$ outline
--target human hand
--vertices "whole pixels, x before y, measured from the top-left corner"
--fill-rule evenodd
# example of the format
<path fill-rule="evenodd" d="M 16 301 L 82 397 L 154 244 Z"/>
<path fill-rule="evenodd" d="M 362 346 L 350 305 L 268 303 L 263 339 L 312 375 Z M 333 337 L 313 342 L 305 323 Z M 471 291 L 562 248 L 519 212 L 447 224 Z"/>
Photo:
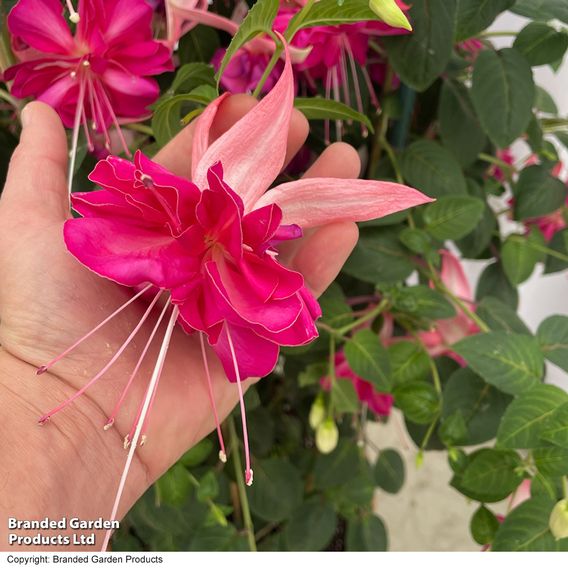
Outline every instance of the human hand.
<path fill-rule="evenodd" d="M 35 369 L 56 356 L 130 298 L 132 291 L 93 274 L 68 253 L 63 242 L 62 224 L 69 216 L 66 178 L 67 146 L 64 130 L 54 110 L 41 103 L 30 103 L 23 113 L 24 128 L 19 146 L 14 153 L 0 205 L 0 399 L 5 412 L 0 422 L 2 455 L 7 457 L 0 466 L 0 510 L 3 517 L 30 518 L 73 516 L 87 519 L 108 517 L 126 457 L 123 446 L 154 365 L 159 343 L 151 348 L 112 429 L 102 429 L 132 371 L 154 323 L 146 322 L 139 335 L 102 379 L 43 428 L 37 426 L 37 418 L 70 396 L 105 365 L 139 321 L 147 305 L 138 300 L 46 373 L 36 378 Z M 173 337 L 149 424 L 147 445 L 137 449 L 118 516 L 124 515 L 143 492 L 189 448 L 214 429 L 199 341 L 177 329 Z M 354 223 L 338 223 L 317 229 L 281 252 L 280 260 L 304 275 L 308 287 L 319 296 L 335 277 L 358 239 Z M 331 145 L 307 172 L 307 176 L 357 178 L 360 166 L 356 151 L 342 143 Z M 178 175 L 189 177 L 193 125 L 189 125 L 157 155 L 155 160 Z M 208 357 L 220 418 L 225 418 L 239 399 L 236 386 L 228 382 L 213 352 Z M 237 95 L 224 101 L 211 131 L 216 139 L 256 103 L 252 97 Z M 294 110 L 288 139 L 287 162 L 300 149 L 308 133 L 308 123 L 300 113 Z M 0 534 L 7 525 L 1 522 Z"/>

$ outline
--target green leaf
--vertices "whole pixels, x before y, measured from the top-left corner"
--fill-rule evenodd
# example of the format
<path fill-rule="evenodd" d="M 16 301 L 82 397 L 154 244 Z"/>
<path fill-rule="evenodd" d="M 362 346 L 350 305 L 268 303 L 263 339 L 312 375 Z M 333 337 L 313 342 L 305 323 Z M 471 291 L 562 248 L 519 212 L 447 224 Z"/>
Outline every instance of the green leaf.
<path fill-rule="evenodd" d="M 398 282 L 407 278 L 414 270 L 414 265 L 409 257 L 408 252 L 398 239 L 398 230 L 390 228 L 375 228 L 362 231 L 357 245 L 344 266 L 344 272 L 365 282 L 369 282 L 374 284 L 382 282 Z"/>
<path fill-rule="evenodd" d="M 284 531 L 287 546 L 290 551 L 319 551 L 325 549 L 333 536 L 336 529 L 337 519 L 334 509 L 331 505 L 316 498 L 306 502 L 294 512 Z"/>
<path fill-rule="evenodd" d="M 198 500 L 203 503 L 216 498 L 219 492 L 219 486 L 215 472 L 213 470 L 209 470 L 199 481 L 199 487 L 197 488 L 196 495 Z"/>
<path fill-rule="evenodd" d="M 199 465 L 207 459 L 213 450 L 213 443 L 210 439 L 206 438 L 199 442 L 184 454 L 180 459 L 180 463 L 189 468 Z"/>
<path fill-rule="evenodd" d="M 457 19 L 455 37 L 456 41 L 462 41 L 474 36 L 488 28 L 499 14 L 510 8 L 515 2 L 515 0 L 458 0 Z"/>
<path fill-rule="evenodd" d="M 322 310 L 322 322 L 331 327 L 337 329 L 353 321 L 353 312 L 351 307 L 347 304 L 345 296 L 339 284 L 333 282 L 319 299 L 320 306 Z"/>
<path fill-rule="evenodd" d="M 524 502 L 514 509 L 507 515 L 497 533 L 491 549 L 496 552 L 503 551 L 568 551 L 568 539 L 555 540 L 548 527 L 550 515 L 555 502 L 546 498 L 538 497 Z"/>
<path fill-rule="evenodd" d="M 487 266 L 480 276 L 477 287 L 476 294 L 476 300 L 478 301 L 488 296 L 495 297 L 511 308 L 516 310 L 518 305 L 518 293 L 516 288 L 512 286 L 504 271 L 500 262 L 496 262 Z"/>
<path fill-rule="evenodd" d="M 540 473 L 549 477 L 558 477 L 568 475 L 568 448 L 556 447 L 546 447 L 542 448 L 538 448 L 533 451 L 533 460 Z"/>
<path fill-rule="evenodd" d="M 376 334 L 371 331 L 366 329 L 358 332 L 345 344 L 344 352 L 350 367 L 354 373 L 367 381 L 371 382 L 379 392 L 389 392 L 391 387 L 390 374 L 390 364 L 387 351 L 381 344 Z"/>
<path fill-rule="evenodd" d="M 541 22 L 531 22 L 520 32 L 514 42 L 513 47 L 519 50 L 526 58 L 532 66 L 536 66 L 550 64 L 562 59 L 568 46 L 568 34 L 565 32 L 558 32 L 553 28 Z"/>
<path fill-rule="evenodd" d="M 564 203 L 568 194 L 568 189 L 562 181 L 551 175 L 547 168 L 540 166 L 532 166 L 522 170 L 514 192 L 515 202 L 515 219 L 521 220 L 531 218 L 543 216 L 558 210 Z"/>
<path fill-rule="evenodd" d="M 568 24 L 568 4 L 563 0 L 517 0 L 512 11 L 520 15 L 536 20 L 546 21 L 558 19 Z"/>
<path fill-rule="evenodd" d="M 568 257 L 568 229 L 556 232 L 551 240 L 548 244 L 548 248 L 560 253 L 566 257 Z M 549 254 L 546 258 L 545 269 L 544 273 L 548 274 L 565 270 L 568 266 L 568 261 L 556 257 Z"/>
<path fill-rule="evenodd" d="M 255 483 L 247 491 L 250 506 L 253 513 L 264 520 L 271 522 L 279 522 L 289 518 L 302 501 L 303 491 L 303 483 L 300 472 L 285 458 L 270 458 L 265 460 L 255 460 L 254 467 Z"/>
<path fill-rule="evenodd" d="M 460 165 L 449 151 L 435 142 L 423 139 L 415 142 L 406 149 L 403 155 L 401 165 L 404 178 L 414 187 L 418 188 L 429 196 L 438 198 L 443 196 L 467 193 L 466 184 Z"/>
<path fill-rule="evenodd" d="M 200 62 L 188 63 L 179 68 L 171 85 L 170 90 L 171 94 L 183 93 L 187 93 L 199 86 L 206 84 L 215 87 L 214 70 L 212 66 L 208 64 Z"/>
<path fill-rule="evenodd" d="M 568 316 L 560 315 L 553 315 L 543 321 L 538 328 L 537 335 L 543 352 L 546 358 L 563 369 L 568 372 Z"/>
<path fill-rule="evenodd" d="M 394 494 L 398 493 L 404 484 L 405 474 L 404 463 L 399 453 L 393 449 L 380 450 L 379 456 L 374 467 L 374 477 L 376 484 L 386 492 Z"/>
<path fill-rule="evenodd" d="M 517 452 L 506 450 L 482 449 L 474 455 L 463 472 L 461 482 L 463 487 L 469 491 L 481 494 L 487 492 L 504 498 L 512 493 L 522 480 L 522 461 Z"/>
<path fill-rule="evenodd" d="M 413 34 L 403 36 L 382 38 L 388 52 L 388 58 L 396 73 L 404 83 L 418 91 L 424 91 L 431 85 L 444 70 L 450 59 L 452 52 L 456 6 L 456 0 L 413 0 L 408 16 L 414 28 Z"/>
<path fill-rule="evenodd" d="M 558 407 L 547 422 L 544 430 L 541 435 L 541 439 L 543 440 L 564 448 L 568 448 L 568 402 Z"/>
<path fill-rule="evenodd" d="M 512 48 L 508 48 L 497 52 L 490 50 L 485 50 L 480 53 L 475 63 L 472 81 L 472 99 L 481 123 L 488 136 L 498 147 L 503 148 L 508 146 L 526 130 L 532 115 L 532 107 L 535 96 L 535 88 L 530 65 L 519 52 Z"/>
<path fill-rule="evenodd" d="M 451 318 L 456 315 L 456 311 L 454 307 L 446 298 L 443 294 L 424 285 L 418 285 L 416 286 L 408 287 L 398 290 L 394 299 L 394 310 L 433 320 Z"/>
<path fill-rule="evenodd" d="M 324 490 L 342 485 L 346 483 L 353 478 L 353 473 L 356 469 L 359 462 L 359 453 L 356 445 L 350 442 L 341 439 L 335 450 L 328 454 L 319 454 L 316 460 L 313 472 L 314 476 L 314 485 L 317 489 Z"/>
<path fill-rule="evenodd" d="M 197 62 L 209 63 L 220 46 L 219 36 L 216 30 L 211 27 L 203 25 L 198 25 L 191 30 L 183 35 L 180 40 L 177 52 L 182 64 Z"/>
<path fill-rule="evenodd" d="M 393 344 L 388 347 L 388 352 L 391 364 L 392 376 L 393 385 L 399 385 L 404 383 L 418 381 L 427 379 L 430 373 L 430 367 L 429 356 L 421 344 L 413 341 L 400 341 Z"/>
<path fill-rule="evenodd" d="M 363 21 L 378 20 L 377 15 L 370 9 L 368 0 L 350 0 L 341 4 L 334 0 L 318 0 L 312 7 L 308 14 L 302 21 L 298 28 L 294 23 L 294 18 L 290 23 L 290 28 L 300 29 L 317 26 L 332 26 Z"/>
<path fill-rule="evenodd" d="M 501 248 L 501 259 L 505 273 L 512 285 L 518 285 L 525 281 L 531 276 L 538 261 L 541 260 L 542 253 L 531 245 L 544 246 L 544 239 L 542 235 L 539 231 L 534 231 L 527 236 L 513 235 L 509 236 Z"/>
<path fill-rule="evenodd" d="M 484 506 L 482 504 L 473 515 L 470 524 L 470 530 L 474 540 L 481 545 L 491 544 L 500 525 L 499 521 L 491 511 Z"/>
<path fill-rule="evenodd" d="M 160 477 L 156 483 L 156 490 L 158 493 L 160 502 L 170 505 L 178 506 L 185 502 L 191 490 L 192 486 L 188 473 L 184 466 L 180 464 L 176 464 L 168 470 L 165 474 Z"/>
<path fill-rule="evenodd" d="M 233 37 L 226 51 L 216 76 L 218 82 L 226 67 L 233 56 L 243 45 L 261 33 L 267 33 L 272 31 L 272 25 L 278 12 L 279 4 L 279 0 L 257 0 L 247 14 L 236 33 Z"/>
<path fill-rule="evenodd" d="M 514 310 L 506 304 L 496 298 L 487 295 L 477 306 L 476 313 L 493 331 L 507 331 L 513 333 L 532 335 L 530 331 Z"/>
<path fill-rule="evenodd" d="M 459 355 L 464 358 L 471 368 L 487 382 L 502 391 L 511 394 L 519 394 L 538 384 L 543 374 L 544 368 L 543 355 L 535 338 L 523 335 L 498 331 L 487 333 L 479 334 L 465 338 L 453 346 L 453 350 Z"/>
<path fill-rule="evenodd" d="M 412 228 L 409 227 L 402 230 L 399 235 L 400 240 L 407 248 L 413 252 L 420 254 L 424 253 L 432 248 L 432 244 L 430 236 L 422 229 Z"/>
<path fill-rule="evenodd" d="M 307 98 L 299 97 L 294 99 L 294 106 L 299 110 L 310 120 L 314 119 L 333 120 L 354 120 L 363 124 L 368 128 L 370 132 L 374 132 L 373 125 L 367 116 L 357 111 L 351 107 L 341 102 L 320 97 L 311 97 Z"/>
<path fill-rule="evenodd" d="M 396 406 L 401 409 L 407 419 L 418 424 L 427 424 L 431 422 L 440 411 L 440 398 L 434 387 L 430 383 L 422 382 L 413 382 L 411 383 L 404 383 L 396 387 L 393 392 Z"/>
<path fill-rule="evenodd" d="M 497 436 L 498 446 L 507 448 L 530 449 L 538 446 L 541 434 L 547 427 L 549 420 L 557 408 L 568 401 L 568 394 L 553 385 L 539 384 L 522 394 L 510 404 L 503 417 Z"/>
<path fill-rule="evenodd" d="M 387 550 L 387 535 L 385 527 L 381 519 L 373 514 L 358 518 L 348 520 L 346 539 L 346 550 L 349 552 L 374 552 L 382 552 Z"/>
<path fill-rule="evenodd" d="M 358 397 L 352 382 L 348 380 L 336 380 L 333 384 L 331 394 L 335 411 L 339 413 L 356 413 L 359 409 L 359 402 Z"/>
<path fill-rule="evenodd" d="M 458 412 L 463 418 L 467 429 L 465 437 L 460 441 L 460 445 L 476 445 L 490 440 L 496 436 L 502 416 L 511 401 L 511 397 L 485 383 L 482 379 L 467 367 L 458 370 L 452 374 L 444 387 L 442 417 L 444 421 Z"/>
<path fill-rule="evenodd" d="M 328 363 L 314 363 L 307 366 L 303 371 L 299 373 L 298 378 L 298 383 L 300 387 L 304 387 L 318 384 L 322 377 L 326 375 L 328 371 Z"/>
<path fill-rule="evenodd" d="M 462 166 L 468 166 L 474 162 L 487 143 L 486 135 L 482 129 L 475 112 L 469 91 L 461 82 L 452 80 L 445 80 L 442 86 L 438 114 L 440 126 L 440 136 L 445 147 L 452 152 Z"/>
<path fill-rule="evenodd" d="M 427 206 L 424 211 L 424 219 L 427 231 L 439 240 L 456 240 L 465 236 L 471 232 L 479 222 L 484 213 L 485 203 L 478 198 L 466 196 L 442 196 L 434 203 Z"/>

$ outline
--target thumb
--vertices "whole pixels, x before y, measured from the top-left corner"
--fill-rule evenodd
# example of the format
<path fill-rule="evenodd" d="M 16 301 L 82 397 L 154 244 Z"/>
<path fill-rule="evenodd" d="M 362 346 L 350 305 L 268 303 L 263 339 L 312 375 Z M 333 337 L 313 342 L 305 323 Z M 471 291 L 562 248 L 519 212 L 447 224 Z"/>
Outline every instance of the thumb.
<path fill-rule="evenodd" d="M 20 141 L 12 156 L 5 185 L 0 202 L 0 215 L 6 218 L 17 218 L 24 213 L 30 221 L 40 219 L 50 222 L 65 220 L 69 215 L 69 206 L 66 181 L 68 156 L 67 141 L 63 126 L 56 112 L 46 104 L 39 102 L 30 102 L 21 112 L 22 130 Z"/>

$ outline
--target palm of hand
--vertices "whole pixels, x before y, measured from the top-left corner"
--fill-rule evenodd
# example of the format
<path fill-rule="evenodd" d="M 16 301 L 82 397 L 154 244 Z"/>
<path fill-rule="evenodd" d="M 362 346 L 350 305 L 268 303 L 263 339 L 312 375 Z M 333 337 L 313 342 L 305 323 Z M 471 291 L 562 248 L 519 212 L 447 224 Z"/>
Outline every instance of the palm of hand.
<path fill-rule="evenodd" d="M 48 376 L 34 377 L 32 366 L 40 366 L 64 350 L 131 297 L 132 292 L 92 273 L 67 252 L 62 237 L 62 225 L 68 215 L 65 175 L 67 158 L 66 140 L 59 120 L 50 107 L 33 102 L 26 111 L 27 123 L 12 163 L 0 208 L 0 341 L 4 352 L 29 364 L 30 376 L 21 380 L 43 382 L 42 396 L 31 402 L 41 415 L 70 396 L 101 369 L 122 344 L 139 321 L 148 305 L 139 299 L 52 368 Z M 176 328 L 170 347 L 148 429 L 149 443 L 138 453 L 145 470 L 143 477 L 146 484 L 160 475 L 188 448 L 214 428 L 199 342 Z M 157 306 L 134 340 L 105 376 L 70 407 L 54 417 L 60 428 L 77 429 L 77 423 L 99 427 L 116 460 L 123 436 L 128 433 L 152 372 L 164 327 L 164 322 L 147 355 L 112 429 L 104 434 L 102 428 L 135 366 L 160 311 Z M 281 253 L 285 263 L 303 274 L 312 290 L 319 295 L 334 278 L 356 241 L 357 233 L 353 223 L 341 223 L 318 229 Z M 358 157 L 349 146 L 339 144 L 328 148 L 307 174 L 335 177 L 356 177 L 359 168 Z M 190 125 L 157 156 L 157 161 L 179 175 L 188 176 L 192 129 Z M 229 413 L 238 399 L 236 386 L 228 382 L 214 354 L 210 352 L 208 357 L 215 395 L 221 419 Z M 249 97 L 235 96 L 225 102 L 215 123 L 217 136 L 237 120 L 255 102 Z M 300 114 L 294 114 L 288 141 L 288 158 L 292 157 L 302 145 L 307 134 L 307 126 Z"/>

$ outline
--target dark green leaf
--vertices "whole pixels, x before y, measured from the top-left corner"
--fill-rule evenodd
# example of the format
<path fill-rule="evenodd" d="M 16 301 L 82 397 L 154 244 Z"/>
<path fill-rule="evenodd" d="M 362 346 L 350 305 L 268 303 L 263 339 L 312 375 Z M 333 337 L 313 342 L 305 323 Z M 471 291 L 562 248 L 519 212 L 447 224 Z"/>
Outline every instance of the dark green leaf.
<path fill-rule="evenodd" d="M 547 64 L 551 64 L 563 58 L 565 52 L 568 47 L 568 34 L 565 32 L 559 32 L 546 24 L 539 22 L 531 22 L 519 33 L 513 45 L 513 47 L 519 50 L 526 58 L 532 66 L 537 66 Z"/>
<path fill-rule="evenodd" d="M 552 96 L 543 88 L 537 85 L 535 105 L 535 108 L 540 111 L 547 114 L 558 115 L 558 108 Z"/>
<path fill-rule="evenodd" d="M 499 521 L 491 511 L 484 506 L 482 504 L 474 514 L 470 523 L 470 530 L 473 537 L 476 542 L 481 545 L 491 544 L 500 525 Z"/>
<path fill-rule="evenodd" d="M 320 298 L 319 301 L 322 312 L 322 322 L 333 328 L 339 328 L 350 323 L 353 319 L 352 308 L 347 304 L 345 296 L 340 286 L 334 281 L 328 288 Z"/>
<path fill-rule="evenodd" d="M 359 461 L 359 453 L 356 445 L 349 442 L 340 440 L 339 444 L 335 450 L 329 454 L 319 454 L 314 467 L 314 484 L 317 489 L 325 490 L 334 487 L 342 485 L 348 482 L 352 477 Z"/>
<path fill-rule="evenodd" d="M 399 492 L 403 485 L 405 476 L 404 463 L 399 453 L 393 449 L 381 450 L 374 468 L 374 477 L 376 484 L 386 492 L 395 494 Z"/>
<path fill-rule="evenodd" d="M 456 0 L 413 0 L 409 14 L 409 18 L 413 25 L 414 33 L 404 36 L 384 38 L 390 62 L 396 73 L 404 83 L 419 91 L 427 89 L 444 70 L 450 59 L 452 50 L 456 9 Z"/>
<path fill-rule="evenodd" d="M 474 162 L 485 147 L 487 140 L 475 112 L 468 89 L 459 81 L 448 80 L 443 83 L 438 111 L 440 126 L 440 135 L 445 147 L 451 151 L 458 160 L 462 166 L 467 166 Z"/>
<path fill-rule="evenodd" d="M 455 37 L 458 42 L 469 38 L 487 29 L 493 22 L 498 15 L 511 7 L 515 2 L 515 0 L 458 0 L 457 19 Z"/>
<path fill-rule="evenodd" d="M 279 522 L 290 517 L 292 513 L 302 502 L 303 490 L 303 484 L 300 472 L 287 460 L 282 458 L 271 458 L 264 460 L 255 460 L 254 465 L 255 482 L 247 491 L 250 506 L 254 514 L 267 521 L 274 522 Z"/>
<path fill-rule="evenodd" d="M 567 449 L 568 447 L 568 403 L 565 403 L 556 409 L 547 422 L 544 430 L 541 435 L 541 439 Z"/>
<path fill-rule="evenodd" d="M 456 240 L 465 236 L 471 232 L 479 222 L 483 214 L 485 207 L 485 203 L 481 200 L 477 198 L 468 196 L 442 196 L 436 202 L 429 205 L 424 209 L 424 219 L 427 231 L 439 240 Z"/>
<path fill-rule="evenodd" d="M 166 504 L 175 506 L 184 503 L 192 487 L 189 475 L 184 466 L 180 464 L 176 464 L 160 477 L 156 483 L 156 489 L 158 493 L 160 501 Z"/>
<path fill-rule="evenodd" d="M 394 390 L 395 403 L 397 407 L 401 409 L 407 419 L 418 424 L 427 424 L 431 422 L 440 411 L 440 399 L 437 392 L 430 383 L 422 382 L 414 382 L 398 385 Z"/>
<path fill-rule="evenodd" d="M 555 540 L 548 527 L 550 514 L 554 505 L 554 501 L 541 497 L 537 497 L 524 502 L 510 512 L 497 532 L 491 549 L 496 552 L 503 551 L 568 551 L 568 539 Z"/>
<path fill-rule="evenodd" d="M 360 407 L 358 397 L 352 382 L 348 380 L 336 380 L 333 384 L 331 393 L 334 409 L 339 413 L 357 413 Z"/>
<path fill-rule="evenodd" d="M 394 310 L 423 317 L 429 319 L 444 319 L 453 317 L 457 314 L 454 306 L 450 303 L 443 294 L 424 285 L 416 285 L 418 286 L 407 287 L 398 291 L 395 297 L 394 306 Z"/>
<path fill-rule="evenodd" d="M 200 62 L 195 62 L 186 64 L 179 68 L 176 73 L 175 77 L 170 88 L 171 93 L 187 93 L 200 86 L 205 84 L 213 87 L 215 86 L 214 71 L 213 67 L 208 64 Z"/>
<path fill-rule="evenodd" d="M 184 34 L 180 40 L 177 52 L 182 64 L 197 62 L 209 63 L 220 46 L 219 37 L 216 30 L 210 27 L 203 25 L 198 25 L 188 32 Z"/>
<path fill-rule="evenodd" d="M 568 316 L 560 315 L 555 315 L 549 317 L 540 324 L 537 334 L 542 350 L 546 358 L 563 369 L 568 372 Z"/>
<path fill-rule="evenodd" d="M 194 467 L 202 463 L 211 453 L 213 449 L 213 443 L 210 439 L 206 438 L 199 442 L 189 450 L 180 458 L 180 462 L 187 467 Z"/>
<path fill-rule="evenodd" d="M 285 536 L 287 547 L 290 551 L 319 551 L 325 549 L 332 537 L 336 529 L 337 519 L 335 512 L 332 506 L 315 498 L 306 502 L 294 512 L 285 529 Z"/>
<path fill-rule="evenodd" d="M 374 131 L 372 123 L 367 116 L 359 112 L 347 105 L 338 101 L 327 99 L 320 97 L 311 97 L 307 98 L 297 97 L 294 101 L 294 106 L 304 114 L 308 119 L 339 120 L 347 121 L 354 120 L 363 124 L 372 132 Z"/>
<path fill-rule="evenodd" d="M 444 420 L 458 412 L 463 418 L 467 429 L 466 437 L 458 443 L 461 445 L 473 445 L 485 442 L 495 437 L 503 414 L 510 402 L 511 397 L 490 386 L 486 383 L 470 369 L 466 367 L 458 370 L 450 377 L 443 390 L 443 408 L 442 415 Z"/>
<path fill-rule="evenodd" d="M 480 53 L 475 63 L 472 82 L 472 98 L 483 128 L 492 141 L 500 148 L 504 148 L 508 146 L 525 131 L 530 121 L 532 108 L 535 96 L 535 88 L 530 65 L 518 51 L 509 48 L 497 52 L 490 50 L 485 50 Z"/>
<path fill-rule="evenodd" d="M 568 194 L 568 190 L 564 183 L 557 178 L 552 176 L 544 166 L 531 166 L 523 170 L 520 175 L 515 191 L 515 218 L 519 220 L 547 215 L 559 209 L 564 203 Z"/>
<path fill-rule="evenodd" d="M 533 231 L 528 236 L 512 235 L 507 238 L 501 249 L 501 259 L 505 273 L 512 285 L 516 285 L 520 284 L 529 278 L 533 272 L 537 262 L 542 259 L 542 254 L 534 245 L 541 247 L 544 246 L 544 239 L 542 235 L 539 231 Z"/>
<path fill-rule="evenodd" d="M 522 394 L 510 404 L 504 415 L 498 432 L 497 441 L 500 447 L 523 449 L 538 447 L 541 433 L 547 429 L 548 422 L 556 409 L 561 405 L 568 402 L 568 394 L 557 387 L 551 385 L 539 384 Z"/>
<path fill-rule="evenodd" d="M 568 229 L 556 232 L 551 240 L 548 244 L 548 248 L 553 250 L 562 255 L 568 259 Z M 547 274 L 561 271 L 568 268 L 568 261 L 549 254 L 546 258 L 545 269 L 544 273 Z"/>
<path fill-rule="evenodd" d="M 518 305 L 518 293 L 515 287 L 512 286 L 504 272 L 501 263 L 496 262 L 487 266 L 480 276 L 477 287 L 476 294 L 476 300 L 478 301 L 488 296 L 495 297 L 511 308 L 516 310 Z"/>
<path fill-rule="evenodd" d="M 214 470 L 209 470 L 199 481 L 199 486 L 196 492 L 197 499 L 201 502 L 207 502 L 208 500 L 212 500 L 216 498 L 219 492 L 219 485 Z"/>
<path fill-rule="evenodd" d="M 536 448 L 533 452 L 533 460 L 540 473 L 546 476 L 553 477 L 558 477 L 568 475 L 568 448 L 556 447 L 546 447 L 544 448 Z"/>
<path fill-rule="evenodd" d="M 361 518 L 352 519 L 348 521 L 346 540 L 346 550 L 350 552 L 371 552 L 375 551 L 379 552 L 387 550 L 387 535 L 385 527 L 381 519 L 374 515 L 368 515 Z"/>
<path fill-rule="evenodd" d="M 542 376 L 544 368 L 543 355 L 535 338 L 529 336 L 497 331 L 468 337 L 453 346 L 453 350 L 459 355 L 464 358 L 474 371 L 486 381 L 504 392 L 512 394 L 519 394 L 538 384 Z"/>
<path fill-rule="evenodd" d="M 563 0 L 517 0 L 512 11 L 520 15 L 536 20 L 546 21 L 558 19 L 568 24 L 568 4 Z"/>
<path fill-rule="evenodd" d="M 459 164 L 449 151 L 435 142 L 423 139 L 413 143 L 404 152 L 401 165 L 404 177 L 412 186 L 418 188 L 429 196 L 438 198 L 442 196 L 460 194 L 466 195 L 467 191 L 465 179 Z"/>
<path fill-rule="evenodd" d="M 429 376 L 430 370 L 429 356 L 424 349 L 421 344 L 411 341 L 400 341 L 388 346 L 388 352 L 391 363 L 392 377 L 393 384 L 398 385 L 409 382 L 424 380 Z"/>
<path fill-rule="evenodd" d="M 356 375 L 372 383 L 378 391 L 387 392 L 391 389 L 390 372 L 390 364 L 387 351 L 381 344 L 376 334 L 369 330 L 363 330 L 356 333 L 346 344 L 344 350 L 349 365 Z"/>
<path fill-rule="evenodd" d="M 478 305 L 476 311 L 477 315 L 494 331 L 505 331 L 522 334 L 531 335 L 530 331 L 514 310 L 506 304 L 496 298 L 487 295 Z"/>
<path fill-rule="evenodd" d="M 422 229 L 412 228 L 408 227 L 400 232 L 399 237 L 400 241 L 410 250 L 416 253 L 422 254 L 431 249 L 432 245 L 430 236 Z"/>

